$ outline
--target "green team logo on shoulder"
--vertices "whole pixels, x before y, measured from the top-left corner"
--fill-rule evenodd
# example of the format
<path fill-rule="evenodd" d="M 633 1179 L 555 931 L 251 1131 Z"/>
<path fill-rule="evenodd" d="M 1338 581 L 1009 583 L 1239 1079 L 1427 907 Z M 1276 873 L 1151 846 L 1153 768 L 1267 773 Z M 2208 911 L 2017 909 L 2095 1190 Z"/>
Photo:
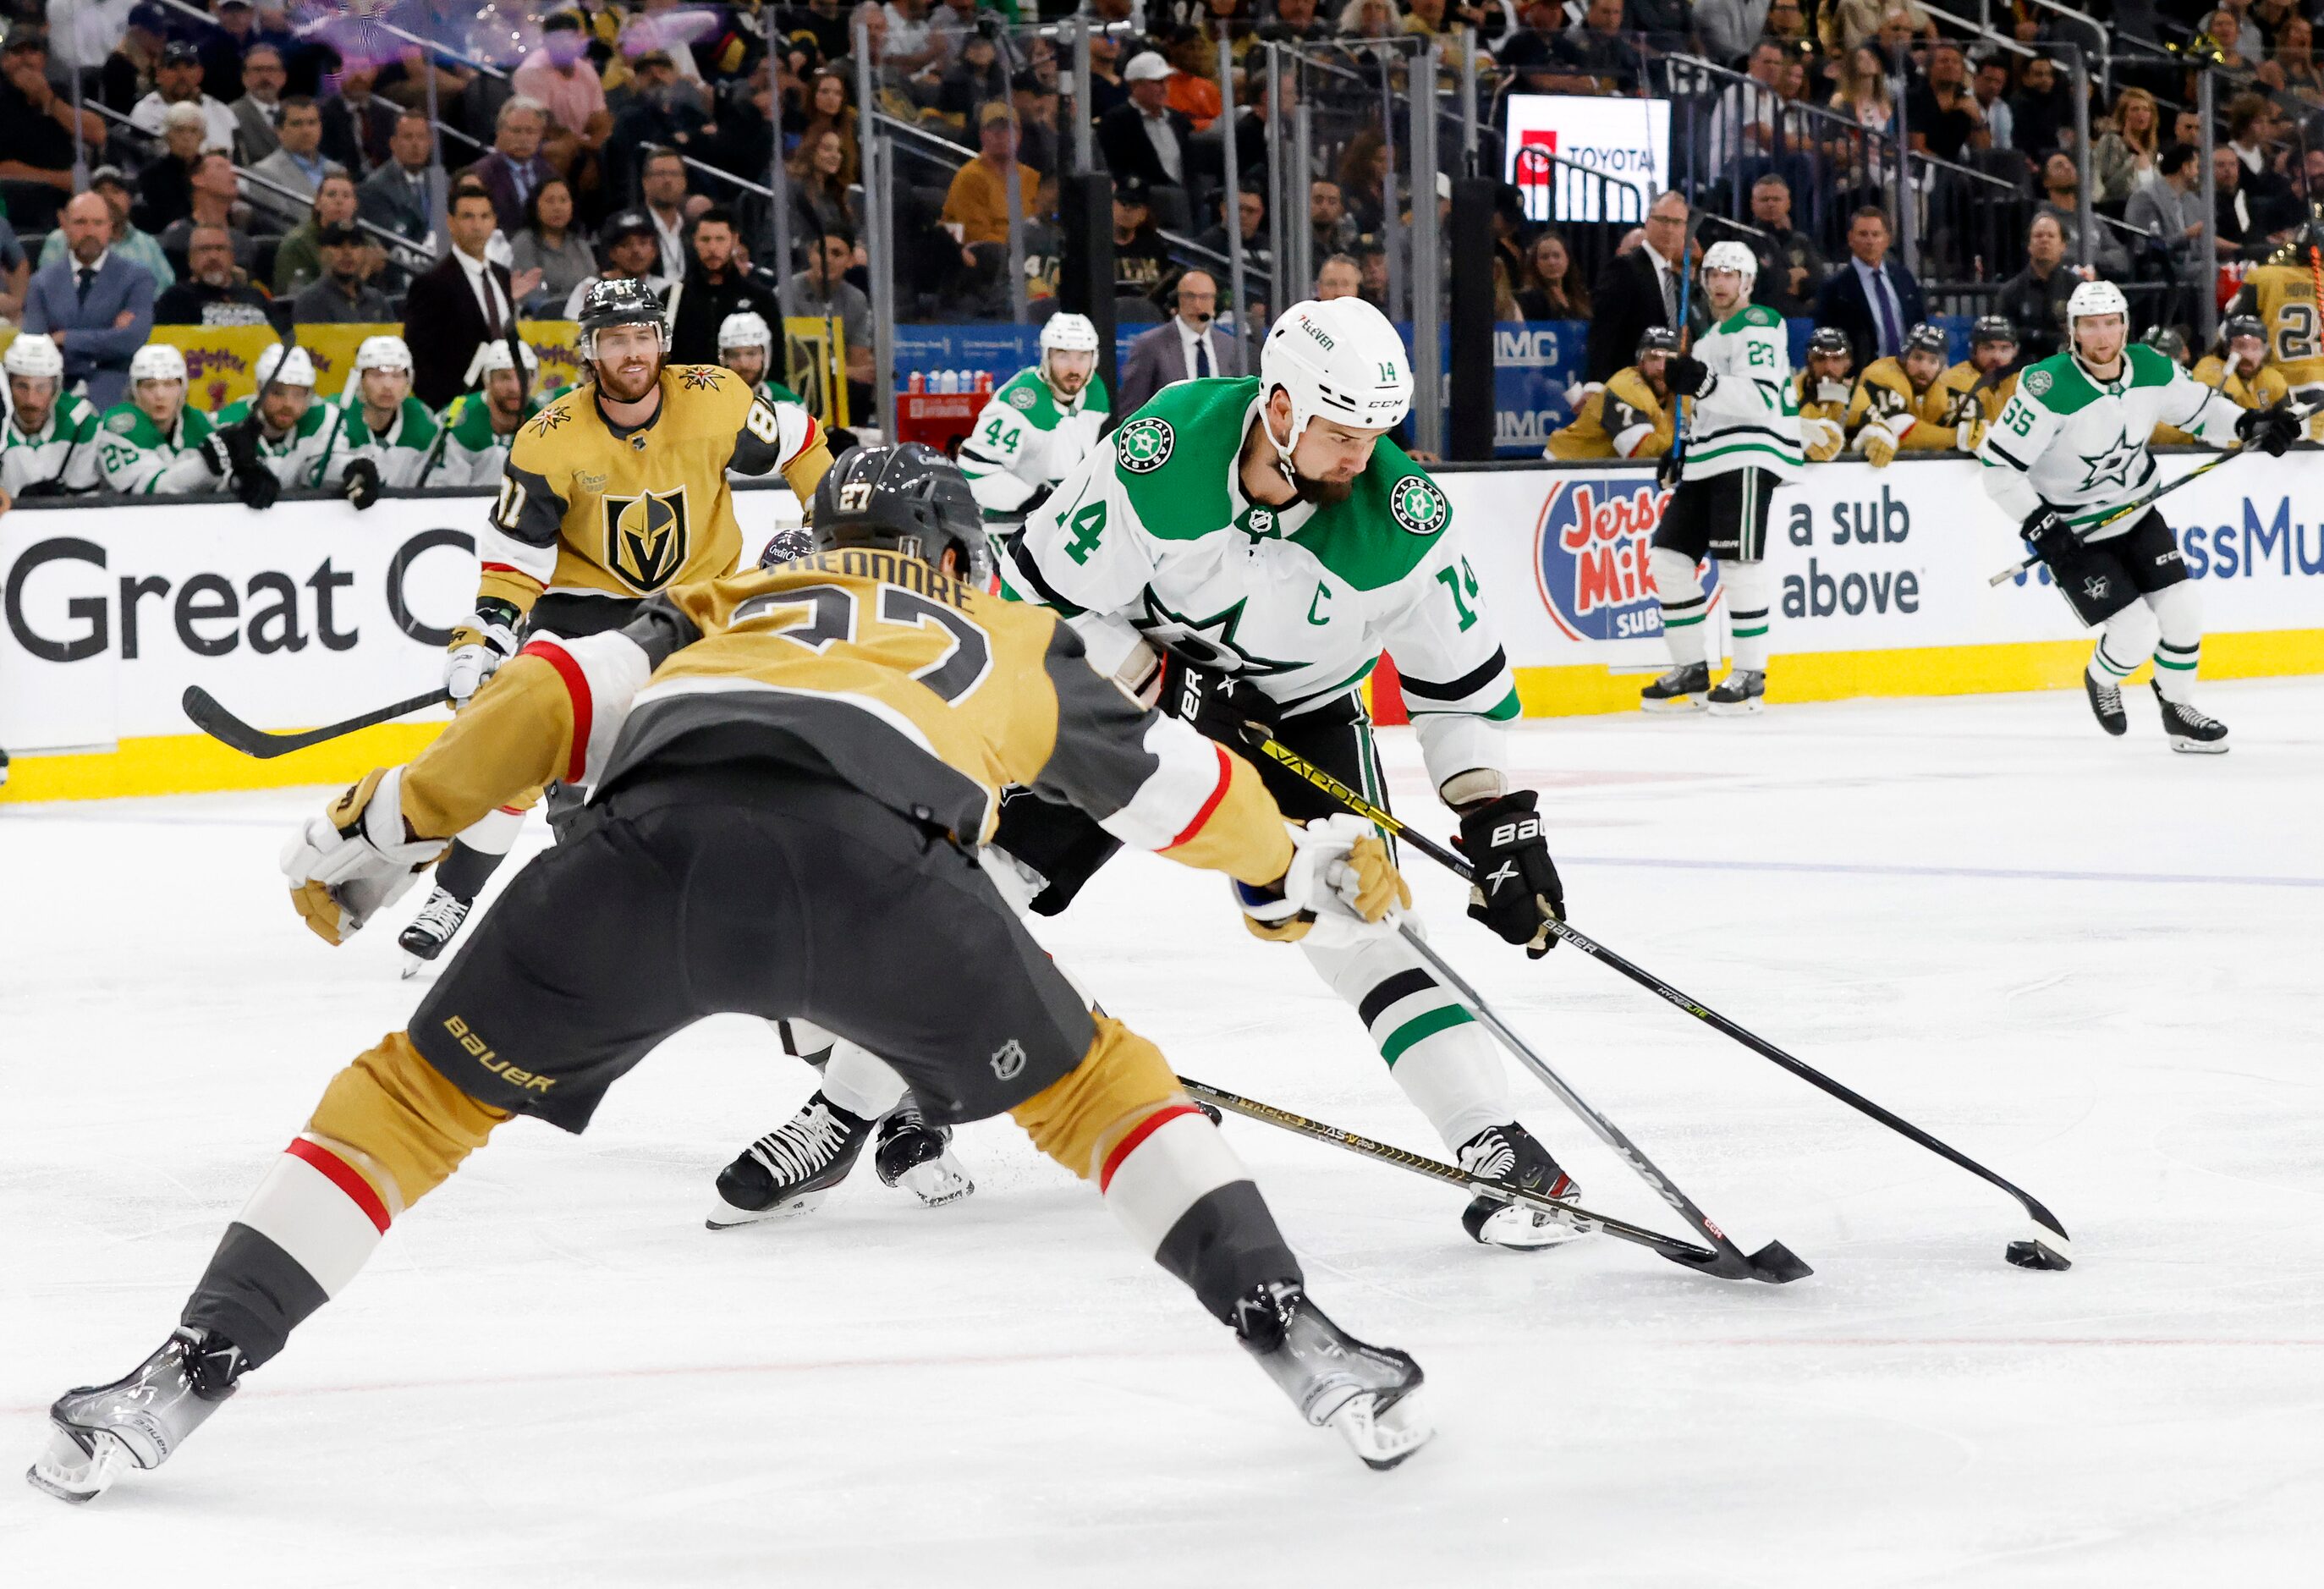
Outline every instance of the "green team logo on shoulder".
<path fill-rule="evenodd" d="M 1032 409 L 1038 400 L 1036 393 L 1028 387 L 1019 387 L 1010 393 L 1008 401 L 1014 406 L 1020 410 L 1028 411 Z"/>
<path fill-rule="evenodd" d="M 1121 467 L 1140 476 L 1158 469 L 1169 460 L 1175 443 L 1175 434 L 1168 421 L 1151 416 L 1136 419 L 1121 429 L 1117 439 L 1117 452 Z"/>
<path fill-rule="evenodd" d="M 135 415 L 128 412 L 116 412 L 106 420 L 107 428 L 117 433 L 126 435 L 135 428 L 136 420 Z"/>
<path fill-rule="evenodd" d="M 1390 496 L 1390 512 L 1401 528 L 1416 535 L 1433 535 L 1445 526 L 1449 513 L 1448 505 L 1440 489 L 1425 476 L 1414 475 L 1398 481 Z"/>
<path fill-rule="evenodd" d="M 2022 383 L 2024 389 L 2035 397 L 2043 396 L 2051 390 L 2053 381 L 2052 374 L 2038 367 L 2026 372 Z"/>

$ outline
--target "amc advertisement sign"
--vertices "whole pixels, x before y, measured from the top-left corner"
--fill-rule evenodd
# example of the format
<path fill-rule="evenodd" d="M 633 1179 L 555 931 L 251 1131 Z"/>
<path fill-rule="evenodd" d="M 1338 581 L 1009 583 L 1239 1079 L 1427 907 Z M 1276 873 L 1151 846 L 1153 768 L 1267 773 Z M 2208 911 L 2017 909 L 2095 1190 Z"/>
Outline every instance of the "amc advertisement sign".
<path fill-rule="evenodd" d="M 1508 100 L 1506 180 L 1519 189 L 1529 220 L 1563 222 L 1642 221 L 1654 196 L 1670 187 L 1670 101 L 1554 95 L 1512 95 Z"/>

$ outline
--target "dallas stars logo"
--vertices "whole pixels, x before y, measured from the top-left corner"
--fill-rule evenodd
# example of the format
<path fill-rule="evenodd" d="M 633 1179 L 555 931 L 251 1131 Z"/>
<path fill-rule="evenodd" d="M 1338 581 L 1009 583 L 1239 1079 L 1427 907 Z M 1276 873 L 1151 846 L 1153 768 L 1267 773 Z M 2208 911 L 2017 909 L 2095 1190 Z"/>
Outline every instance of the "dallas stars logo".
<path fill-rule="evenodd" d="M 1253 679 L 1290 672 L 1306 664 L 1299 661 L 1272 659 L 1259 654 L 1238 642 L 1237 633 L 1248 598 L 1236 600 L 1231 606 L 1206 618 L 1190 618 L 1173 611 L 1158 600 L 1150 586 L 1141 593 L 1142 611 L 1130 618 L 1134 626 L 1189 662 Z"/>
<path fill-rule="evenodd" d="M 2131 467 L 2142 455 L 2144 448 L 2130 440 L 2126 431 L 2097 455 L 2080 455 L 2086 468 L 2086 476 L 2079 489 L 2087 492 L 2109 480 L 2126 491 L 2130 485 L 2128 476 Z"/>
<path fill-rule="evenodd" d="M 1168 422 L 1154 416 L 1134 420 L 1121 429 L 1117 436 L 1118 456 L 1121 467 L 1137 474 L 1150 473 L 1167 462 L 1175 444 L 1175 433 Z"/>
<path fill-rule="evenodd" d="M 1399 526 L 1416 535 L 1432 535 L 1443 528 L 1449 515 L 1449 507 L 1441 491 L 1425 476 L 1415 475 L 1400 480 L 1391 493 L 1390 510 Z"/>

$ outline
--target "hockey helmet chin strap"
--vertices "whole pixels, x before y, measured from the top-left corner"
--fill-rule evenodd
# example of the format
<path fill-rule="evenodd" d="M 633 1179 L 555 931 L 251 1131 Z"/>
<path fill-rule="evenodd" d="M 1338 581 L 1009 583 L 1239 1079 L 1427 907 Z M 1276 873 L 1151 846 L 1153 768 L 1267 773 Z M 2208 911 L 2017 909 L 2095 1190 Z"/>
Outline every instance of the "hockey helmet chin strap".
<path fill-rule="evenodd" d="M 1293 459 L 1293 450 L 1303 429 L 1298 422 L 1296 399 L 1292 399 L 1294 411 L 1291 424 L 1292 433 L 1289 441 L 1279 441 L 1273 431 L 1270 414 L 1271 400 L 1275 392 L 1283 392 L 1288 400 L 1292 396 L 1287 387 L 1278 384 L 1262 397 L 1259 415 L 1263 433 L 1277 455 L 1275 466 L 1287 485 L 1296 491 L 1299 478 Z"/>

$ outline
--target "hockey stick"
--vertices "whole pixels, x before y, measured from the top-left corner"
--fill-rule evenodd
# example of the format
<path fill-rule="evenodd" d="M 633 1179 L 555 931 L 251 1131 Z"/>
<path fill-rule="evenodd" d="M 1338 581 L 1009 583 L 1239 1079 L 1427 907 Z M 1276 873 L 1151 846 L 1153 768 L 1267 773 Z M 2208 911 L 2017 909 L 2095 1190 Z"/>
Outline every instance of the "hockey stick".
<path fill-rule="evenodd" d="M 1502 1178 L 1472 1174 L 1455 1166 L 1391 1146 L 1267 1104 L 1250 1100 L 1181 1076 L 1178 1082 L 1194 1098 L 1239 1115 L 1469 1191 L 1503 1198 L 1545 1213 L 1580 1233 L 1603 1233 L 1646 1248 L 1683 1265 L 1713 1273 L 1720 1256 L 1715 1251 L 1569 1204 L 1556 1202 L 1538 1191 Z"/>
<path fill-rule="evenodd" d="M 309 730 L 278 734 L 256 729 L 232 714 L 201 687 L 188 687 L 181 698 L 181 707 L 188 717 L 202 731 L 228 746 L 254 758 L 272 759 L 443 703 L 442 688 L 331 725 Z"/>
<path fill-rule="evenodd" d="M 2139 500 L 2115 511 L 2080 532 L 2077 539 L 2084 541 L 2093 533 L 2140 512 L 2166 496 L 2253 450 L 2240 442 L 2190 471 L 2187 475 Z M 1997 587 L 2039 566 L 2043 560 L 2036 554 L 1988 577 L 1988 587 Z M 2313 404 L 2292 410 L 2292 418 L 2303 423 L 2323 408 L 2324 404 Z"/>
<path fill-rule="evenodd" d="M 1547 922 L 1551 933 L 1685 1012 L 1818 1088 L 2010 1195 L 2033 1219 L 2058 1240 L 2051 1253 L 2056 1263 L 2032 1267 L 2065 1267 L 2068 1234 L 2061 1224 L 2043 1204 L 2010 1182 L 1916 1126 L 1700 1003 L 1560 919 Z M 1252 743 L 1259 752 L 1330 795 L 1352 812 L 1370 821 L 1464 879 L 1473 877 L 1468 860 L 1411 829 L 1324 771 L 1269 736 L 1252 735 Z"/>

